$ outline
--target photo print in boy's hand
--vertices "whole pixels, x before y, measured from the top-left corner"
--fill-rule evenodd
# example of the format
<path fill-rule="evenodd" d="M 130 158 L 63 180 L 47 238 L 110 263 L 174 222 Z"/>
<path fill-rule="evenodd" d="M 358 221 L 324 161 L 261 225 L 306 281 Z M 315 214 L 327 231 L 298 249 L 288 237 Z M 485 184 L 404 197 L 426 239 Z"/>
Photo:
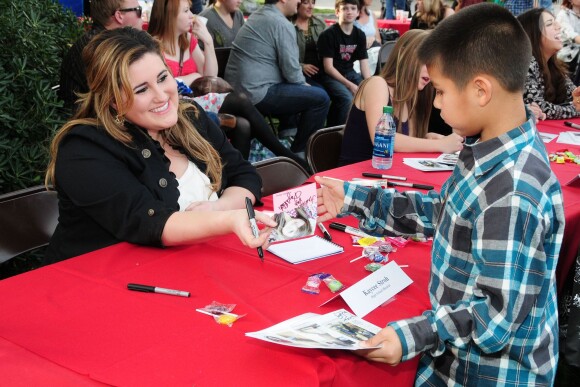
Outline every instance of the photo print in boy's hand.
<path fill-rule="evenodd" d="M 274 210 L 274 220 L 279 224 L 272 232 L 270 236 L 270 242 L 274 242 L 288 240 L 313 235 L 315 230 L 317 214 L 316 188 L 315 184 L 311 184 L 275 194 L 273 198 Z"/>

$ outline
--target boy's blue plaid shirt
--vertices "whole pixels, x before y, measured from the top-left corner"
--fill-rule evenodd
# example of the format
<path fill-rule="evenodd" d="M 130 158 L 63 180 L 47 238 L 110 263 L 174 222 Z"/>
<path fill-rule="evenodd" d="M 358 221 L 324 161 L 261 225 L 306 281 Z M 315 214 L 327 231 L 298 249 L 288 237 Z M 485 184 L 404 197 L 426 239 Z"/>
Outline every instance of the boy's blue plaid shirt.
<path fill-rule="evenodd" d="M 534 123 L 530 118 L 525 124 L 491 140 L 464 146 L 452 175 L 442 188 L 441 194 L 432 191 L 426 194 L 416 192 L 398 193 L 394 190 L 372 189 L 345 183 L 345 203 L 342 214 L 351 213 L 361 218 L 360 227 L 368 233 L 433 236 L 432 267 L 430 286 L 431 310 L 416 318 L 390 323 L 400 337 L 403 348 L 403 361 L 423 352 L 416 380 L 418 385 L 504 385 L 513 386 L 548 385 L 552 383 L 557 363 L 557 312 L 555 270 L 564 230 L 564 217 L 560 185 L 551 171 L 545 148 L 537 133 Z"/>

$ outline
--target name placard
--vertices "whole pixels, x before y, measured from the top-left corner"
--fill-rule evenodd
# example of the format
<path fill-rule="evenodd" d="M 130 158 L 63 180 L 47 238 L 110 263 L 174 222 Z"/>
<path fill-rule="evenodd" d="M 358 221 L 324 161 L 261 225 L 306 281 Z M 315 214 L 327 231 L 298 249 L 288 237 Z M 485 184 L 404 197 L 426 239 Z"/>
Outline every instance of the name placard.
<path fill-rule="evenodd" d="M 389 263 L 343 291 L 340 295 L 358 317 L 363 317 L 395 295 L 405 288 L 413 282 L 399 266 L 394 262 Z"/>

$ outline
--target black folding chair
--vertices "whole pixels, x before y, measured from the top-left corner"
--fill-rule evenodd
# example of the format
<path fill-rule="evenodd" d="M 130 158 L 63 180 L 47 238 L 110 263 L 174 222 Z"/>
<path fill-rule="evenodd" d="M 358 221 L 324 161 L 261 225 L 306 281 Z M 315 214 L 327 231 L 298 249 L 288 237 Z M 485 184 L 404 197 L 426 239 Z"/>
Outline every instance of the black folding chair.
<path fill-rule="evenodd" d="M 275 157 L 253 163 L 262 179 L 262 195 L 266 196 L 298 186 L 304 183 L 311 175 L 297 162 L 287 157 Z"/>
<path fill-rule="evenodd" d="M 25 252 L 47 245 L 58 223 L 58 203 L 56 191 L 47 191 L 43 185 L 29 188 L 0 195 L 0 263 L 7 261 Z"/>

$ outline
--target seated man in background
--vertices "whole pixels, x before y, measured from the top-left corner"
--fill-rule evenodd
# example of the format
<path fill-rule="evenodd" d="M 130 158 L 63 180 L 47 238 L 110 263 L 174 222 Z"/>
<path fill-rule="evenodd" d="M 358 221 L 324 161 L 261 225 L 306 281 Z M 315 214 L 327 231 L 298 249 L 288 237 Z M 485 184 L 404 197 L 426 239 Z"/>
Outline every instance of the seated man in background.
<path fill-rule="evenodd" d="M 235 38 L 225 74 L 225 78 L 235 89 L 245 92 L 262 114 L 280 116 L 300 115 L 297 126 L 297 134 L 290 150 L 296 153 L 304 152 L 308 139 L 312 133 L 323 127 L 329 107 L 329 97 L 323 89 L 309 86 L 305 81 L 300 64 L 295 29 L 287 18 L 296 13 L 299 0 L 266 0 L 266 4 L 250 16 Z"/>
<path fill-rule="evenodd" d="M 64 101 L 64 106 L 72 112 L 75 110 L 75 105 L 78 98 L 77 93 L 84 93 L 88 92 L 85 67 L 81 55 L 82 51 L 92 38 L 105 29 L 109 30 L 129 26 L 141 30 L 143 22 L 141 18 L 142 9 L 137 0 L 91 0 L 91 17 L 93 21 L 93 27 L 77 40 L 68 52 L 62 61 L 58 94 L 59 98 Z"/>
<path fill-rule="evenodd" d="M 319 54 L 322 59 L 324 72 L 328 77 L 325 86 L 333 102 L 330 110 L 328 126 L 332 126 L 345 124 L 349 110 L 360 83 L 371 76 L 368 64 L 368 57 L 366 49 L 366 36 L 364 32 L 353 24 L 359 15 L 360 3 L 356 0 L 335 0 L 335 13 L 339 21 L 322 32 L 318 40 L 317 45 Z M 360 61 L 361 75 L 354 70 L 353 65 L 356 60 Z"/>

